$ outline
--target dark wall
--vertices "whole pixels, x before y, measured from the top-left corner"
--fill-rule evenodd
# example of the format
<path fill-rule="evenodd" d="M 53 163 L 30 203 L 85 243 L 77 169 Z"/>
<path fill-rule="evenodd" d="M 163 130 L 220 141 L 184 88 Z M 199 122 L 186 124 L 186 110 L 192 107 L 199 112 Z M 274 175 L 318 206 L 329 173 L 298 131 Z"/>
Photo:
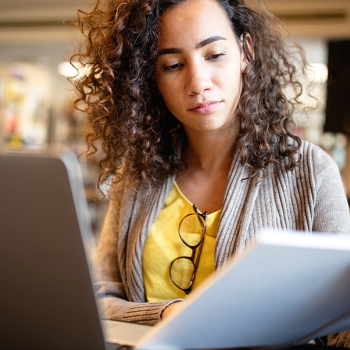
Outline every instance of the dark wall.
<path fill-rule="evenodd" d="M 333 41 L 329 42 L 329 57 L 328 61 L 329 75 L 329 82 L 326 115 L 326 120 L 324 128 L 324 132 L 329 131 L 334 133 L 341 132 L 350 135 L 350 40 L 344 41 Z"/>

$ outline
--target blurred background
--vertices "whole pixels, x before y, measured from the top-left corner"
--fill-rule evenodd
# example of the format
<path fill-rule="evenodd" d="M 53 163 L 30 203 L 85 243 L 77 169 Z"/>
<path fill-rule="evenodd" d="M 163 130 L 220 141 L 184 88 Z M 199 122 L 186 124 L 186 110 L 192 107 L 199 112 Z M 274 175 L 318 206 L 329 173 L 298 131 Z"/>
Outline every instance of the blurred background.
<path fill-rule="evenodd" d="M 37 147 L 47 142 L 58 142 L 66 144 L 78 155 L 85 150 L 84 135 L 88 129 L 84 115 L 77 113 L 74 109 L 73 102 L 76 97 L 66 76 L 74 75 L 68 62 L 71 53 L 76 47 L 81 36 L 79 30 L 70 20 L 77 21 L 77 8 L 85 10 L 91 7 L 91 0 L 0 0 L 0 143 L 12 148 Z M 302 106 L 295 113 L 297 127 L 296 132 L 301 138 L 317 144 L 333 157 L 339 167 L 348 199 L 350 199 L 350 115 L 348 95 L 350 80 L 350 0 L 265 0 L 266 6 L 278 16 L 285 20 L 290 32 L 306 51 L 308 61 L 312 68 L 303 82 L 306 87 L 311 80 L 318 82 L 313 92 L 320 102 L 317 108 L 309 111 L 307 117 L 302 112 Z M 100 171 L 97 159 L 87 160 L 81 156 L 80 161 L 82 166 L 85 185 L 94 231 L 99 234 L 107 206 L 107 199 L 97 201 L 92 198 L 100 195 L 95 185 Z M 305 94 L 301 97 L 306 106 L 314 106 L 314 101 Z"/>

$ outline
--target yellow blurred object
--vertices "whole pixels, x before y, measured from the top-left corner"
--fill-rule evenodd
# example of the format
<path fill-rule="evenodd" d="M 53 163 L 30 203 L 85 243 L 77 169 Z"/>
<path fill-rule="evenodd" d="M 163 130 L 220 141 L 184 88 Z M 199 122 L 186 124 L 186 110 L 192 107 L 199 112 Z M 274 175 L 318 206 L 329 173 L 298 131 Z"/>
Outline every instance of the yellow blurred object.
<path fill-rule="evenodd" d="M 12 149 L 21 149 L 23 145 L 21 139 L 17 137 L 13 137 L 10 139 L 9 146 Z"/>

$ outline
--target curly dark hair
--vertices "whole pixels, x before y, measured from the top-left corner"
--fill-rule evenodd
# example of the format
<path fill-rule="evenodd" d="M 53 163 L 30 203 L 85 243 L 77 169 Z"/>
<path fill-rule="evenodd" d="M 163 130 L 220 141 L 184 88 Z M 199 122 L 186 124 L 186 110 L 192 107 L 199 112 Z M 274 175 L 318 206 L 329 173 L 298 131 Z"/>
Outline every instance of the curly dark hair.
<path fill-rule="evenodd" d="M 186 166 L 177 155 L 176 148 L 184 136 L 184 131 L 178 120 L 171 115 L 159 94 L 155 79 L 155 63 L 157 58 L 160 17 L 165 10 L 186 0 L 99 0 L 91 12 L 78 11 L 78 24 L 85 38 L 80 49 L 71 59 L 72 64 L 78 60 L 89 71 L 74 83 L 80 95 L 75 106 L 87 113 L 91 131 L 87 136 L 88 155 L 94 154 L 98 147 L 102 152 L 100 184 L 112 175 L 117 175 L 117 181 L 126 176 L 140 183 L 145 179 L 151 184 L 184 170 Z M 237 109 L 237 116 L 240 122 L 240 130 L 236 143 L 237 150 L 242 156 L 242 163 L 251 168 L 251 177 L 267 175 L 270 163 L 277 165 L 285 160 L 289 171 L 299 166 L 301 139 L 292 133 L 292 115 L 303 89 L 297 78 L 297 61 L 304 73 L 307 66 L 304 51 L 289 35 L 282 21 L 268 11 L 260 0 L 255 8 L 248 7 L 243 0 L 215 0 L 222 6 L 231 22 L 237 41 L 243 41 L 243 51 L 249 63 L 243 74 L 242 94 Z M 253 52 L 249 51 L 246 39 L 247 32 L 251 35 Z M 295 93 L 293 98 L 287 98 L 285 92 L 287 88 Z"/>

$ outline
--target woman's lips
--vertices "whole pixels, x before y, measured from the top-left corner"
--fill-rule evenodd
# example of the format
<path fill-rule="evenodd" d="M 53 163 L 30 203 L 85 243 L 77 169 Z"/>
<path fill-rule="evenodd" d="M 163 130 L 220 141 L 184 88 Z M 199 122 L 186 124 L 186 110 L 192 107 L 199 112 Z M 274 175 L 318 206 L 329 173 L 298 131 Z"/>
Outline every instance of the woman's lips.
<path fill-rule="evenodd" d="M 221 101 L 206 101 L 202 103 L 196 103 L 188 110 L 196 114 L 203 115 L 210 114 L 217 110 L 219 107 L 221 103 Z"/>

